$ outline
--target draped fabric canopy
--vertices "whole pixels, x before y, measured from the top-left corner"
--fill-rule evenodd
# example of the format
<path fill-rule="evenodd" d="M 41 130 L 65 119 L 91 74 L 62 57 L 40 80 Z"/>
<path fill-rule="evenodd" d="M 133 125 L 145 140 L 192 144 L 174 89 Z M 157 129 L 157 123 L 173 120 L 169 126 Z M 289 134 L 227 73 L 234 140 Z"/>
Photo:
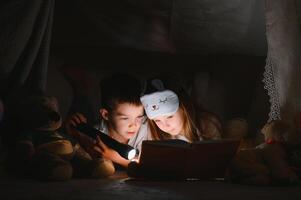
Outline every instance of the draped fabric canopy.
<path fill-rule="evenodd" d="M 224 54 L 240 54 L 262 56 L 266 56 L 266 46 L 264 12 L 264 2 L 261 0 L 250 0 L 246 1 L 232 0 L 192 0 L 188 1 L 178 0 L 160 0 L 156 1 L 148 0 L 112 0 L 108 1 L 88 0 L 78 0 L 72 1 L 67 0 L 58 2 L 57 1 L 58 17 L 55 21 L 55 28 L 58 27 L 54 32 L 54 46 L 62 46 L 71 44 L 85 46 L 83 45 L 98 46 L 104 45 L 128 47 L 143 50 L 170 52 L 175 53 Z M 67 5 L 69 8 L 68 16 L 66 16 L 66 9 Z M 68 23 L 68 27 L 63 25 Z"/>
<path fill-rule="evenodd" d="M 229 0 L 225 1 L 211 0 L 195 0 L 191 1 L 169 0 L 152 1 L 148 0 L 122 0 L 102 1 L 92 0 L 58 1 L 54 12 L 54 0 L 34 0 L 30 1 L 22 0 L 3 0 L 0 4 L 0 24 L 1 28 L 0 37 L 0 96 L 7 96 L 10 92 L 21 88 L 38 89 L 45 89 L 53 15 L 55 13 L 55 19 L 54 24 L 56 28 L 52 40 L 54 51 L 63 46 L 85 46 L 120 46 L 153 51 L 176 52 L 208 54 L 222 53 L 231 54 L 239 53 L 247 55 L 265 55 L 265 45 L 263 11 L 262 1 L 258 0 L 245 1 Z M 63 20 L 69 17 L 69 21 Z"/>
<path fill-rule="evenodd" d="M 283 119 L 289 123 L 293 122 L 292 118 L 296 113 L 301 111 L 301 81 L 300 77 L 301 73 L 301 36 L 300 32 L 301 28 L 301 2 L 297 0 L 266 0 L 266 24 L 268 47 L 268 53 L 266 66 L 264 76 L 265 87 L 268 91 L 271 103 L 270 120 L 277 119 Z"/>
<path fill-rule="evenodd" d="M 54 0 L 33 0 L 29 1 L 25 0 L 2 0 L 0 4 L 0 28 L 1 26 L 0 36 L 0 96 L 6 97 L 11 93 L 17 90 L 27 89 L 28 90 L 44 90 L 46 85 L 47 70 L 49 53 L 49 49 L 52 23 L 54 6 Z"/>
<path fill-rule="evenodd" d="M 284 118 L 290 120 L 295 113 L 301 109 L 301 95 L 299 74 L 301 70 L 300 66 L 300 0 L 250 0 L 246 1 L 232 0 L 193 0 L 189 1 L 177 0 L 162 0 L 158 1 L 146 0 L 114 0 L 108 1 L 84 0 L 66 1 L 56 1 L 56 3 L 65 7 L 56 6 L 55 24 L 57 28 L 52 39 L 53 49 L 56 50 L 63 46 L 118 46 L 129 47 L 144 50 L 169 52 L 173 53 L 228 54 L 240 54 L 266 56 L 266 38 L 268 46 L 268 55 L 264 82 L 271 99 L 271 108 L 270 119 Z M 4 98 L 13 91 L 22 88 L 26 88 L 32 90 L 45 89 L 54 6 L 54 0 L 2 0 L 0 4 L 0 96 Z M 57 17 L 69 16 L 69 21 Z M 79 24 L 86 25 L 84 28 Z"/>

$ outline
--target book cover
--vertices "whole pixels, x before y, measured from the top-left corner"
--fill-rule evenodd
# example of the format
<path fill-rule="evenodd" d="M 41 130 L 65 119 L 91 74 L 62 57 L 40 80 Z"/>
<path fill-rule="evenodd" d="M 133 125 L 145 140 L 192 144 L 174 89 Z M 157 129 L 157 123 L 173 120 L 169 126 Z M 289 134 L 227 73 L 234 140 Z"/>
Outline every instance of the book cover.
<path fill-rule="evenodd" d="M 129 170 L 129 176 L 132 177 L 168 179 L 206 179 L 223 178 L 227 168 L 238 149 L 240 142 L 239 140 L 221 139 L 223 140 L 209 140 L 190 143 L 182 140 L 172 140 L 150 141 L 143 141 L 142 146 L 139 163 L 137 164 L 133 163 Z"/>

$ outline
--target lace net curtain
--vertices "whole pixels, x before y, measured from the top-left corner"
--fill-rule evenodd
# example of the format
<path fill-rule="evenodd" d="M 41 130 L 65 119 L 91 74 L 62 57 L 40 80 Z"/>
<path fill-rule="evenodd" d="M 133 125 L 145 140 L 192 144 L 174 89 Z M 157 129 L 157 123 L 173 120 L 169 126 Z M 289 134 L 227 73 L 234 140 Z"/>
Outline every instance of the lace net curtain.
<path fill-rule="evenodd" d="M 299 12 L 301 8 L 301 2 L 298 0 L 266 0 L 266 12 L 266 30 L 268 46 L 268 51 L 264 76 L 264 83 L 270 97 L 271 107 L 269 115 L 269 121 L 276 119 L 281 119 L 290 123 L 293 117 L 296 113 L 301 111 L 301 81 L 300 74 L 301 76 L 300 55 L 300 23 L 301 17 Z"/>

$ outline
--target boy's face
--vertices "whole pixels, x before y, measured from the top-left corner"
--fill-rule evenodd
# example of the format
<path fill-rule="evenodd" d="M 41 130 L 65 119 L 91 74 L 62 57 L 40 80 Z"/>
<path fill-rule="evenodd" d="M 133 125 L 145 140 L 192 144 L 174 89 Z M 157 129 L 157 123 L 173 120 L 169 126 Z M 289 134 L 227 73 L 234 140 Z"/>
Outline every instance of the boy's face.
<path fill-rule="evenodd" d="M 144 109 L 142 105 L 137 106 L 137 105 L 132 104 L 128 103 L 120 103 L 122 104 L 117 104 L 115 109 L 110 113 L 108 113 L 109 119 L 109 124 L 115 133 L 116 135 L 116 133 L 124 139 L 129 139 L 135 136 L 138 132 L 143 121 L 144 117 Z"/>

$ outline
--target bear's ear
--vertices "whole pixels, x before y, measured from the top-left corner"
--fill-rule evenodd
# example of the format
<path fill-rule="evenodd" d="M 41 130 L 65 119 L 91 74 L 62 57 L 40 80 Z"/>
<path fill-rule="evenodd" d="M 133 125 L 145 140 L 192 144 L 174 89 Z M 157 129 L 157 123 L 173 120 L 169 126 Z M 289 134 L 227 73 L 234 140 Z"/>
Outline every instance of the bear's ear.
<path fill-rule="evenodd" d="M 289 126 L 284 122 L 280 120 L 274 120 L 270 122 L 264 125 L 264 126 L 262 129 L 262 133 L 264 134 L 265 138 L 265 140 L 272 140 L 279 141 L 283 141 L 285 140 L 285 136 L 288 132 L 289 130 Z"/>
<path fill-rule="evenodd" d="M 47 104 L 46 106 L 50 109 L 57 112 L 58 114 L 59 112 L 59 104 L 57 98 L 53 96 L 49 96 L 47 99 Z"/>
<path fill-rule="evenodd" d="M 101 108 L 99 111 L 101 117 L 105 120 L 109 120 L 109 113 L 107 109 Z"/>

